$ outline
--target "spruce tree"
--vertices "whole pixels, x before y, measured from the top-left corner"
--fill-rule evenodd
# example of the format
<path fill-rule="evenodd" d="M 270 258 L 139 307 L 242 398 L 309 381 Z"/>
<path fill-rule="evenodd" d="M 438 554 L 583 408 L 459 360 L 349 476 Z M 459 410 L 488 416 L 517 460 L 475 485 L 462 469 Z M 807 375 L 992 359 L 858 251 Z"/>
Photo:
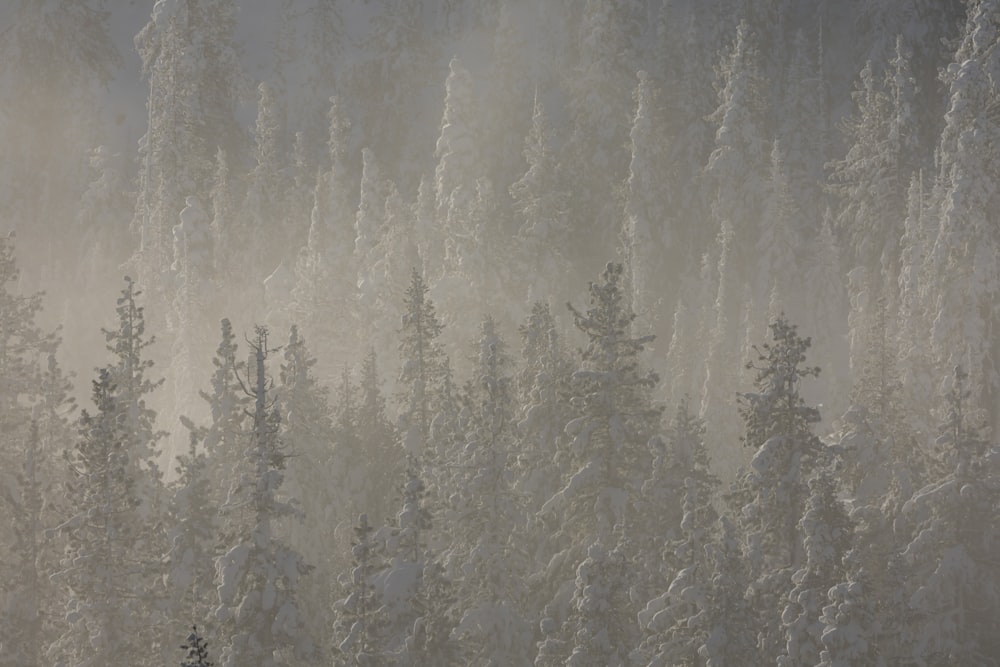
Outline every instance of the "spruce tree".
<path fill-rule="evenodd" d="M 267 373 L 266 360 L 277 351 L 269 346 L 267 328 L 257 327 L 251 349 L 253 357 L 247 392 L 253 401 L 252 428 L 244 454 L 250 465 L 230 494 L 224 509 L 225 517 L 232 517 L 243 509 L 249 514 L 249 520 L 230 529 L 229 550 L 216 559 L 219 605 L 215 612 L 221 632 L 230 639 L 222 651 L 222 665 L 232 667 L 249 661 L 264 667 L 274 667 L 289 658 L 306 659 L 313 655 L 314 647 L 301 614 L 299 600 L 301 580 L 311 569 L 298 553 L 275 534 L 280 519 L 301 516 L 296 503 L 279 497 L 287 456 L 286 444 L 282 442 L 280 413 L 276 410 L 273 382 Z"/>

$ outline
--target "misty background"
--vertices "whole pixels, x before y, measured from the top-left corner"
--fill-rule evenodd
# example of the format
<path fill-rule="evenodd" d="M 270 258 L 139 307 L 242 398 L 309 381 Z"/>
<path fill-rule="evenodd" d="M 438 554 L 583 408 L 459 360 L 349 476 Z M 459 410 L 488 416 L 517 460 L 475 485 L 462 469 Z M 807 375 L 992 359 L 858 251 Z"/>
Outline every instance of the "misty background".
<path fill-rule="evenodd" d="M 727 665 L 994 664 L 997 604 L 995 436 L 1000 425 L 1000 281 L 999 6 L 995 1 L 449 0 L 426 2 L 338 0 L 25 0 L 0 6 L 0 277 L 0 382 L 4 580 L 0 661 L 12 664 L 170 664 L 205 639 L 219 664 Z"/>

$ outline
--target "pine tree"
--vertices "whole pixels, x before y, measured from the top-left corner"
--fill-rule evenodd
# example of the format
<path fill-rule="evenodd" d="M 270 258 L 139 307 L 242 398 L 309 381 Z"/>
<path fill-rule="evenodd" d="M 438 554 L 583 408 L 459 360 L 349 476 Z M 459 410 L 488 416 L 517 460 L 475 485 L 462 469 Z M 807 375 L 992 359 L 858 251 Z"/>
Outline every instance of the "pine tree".
<path fill-rule="evenodd" d="M 543 515 L 556 511 L 563 515 L 563 530 L 579 538 L 609 539 L 615 525 L 629 533 L 635 526 L 634 508 L 642 475 L 648 468 L 647 441 L 658 432 L 661 409 L 653 404 L 650 393 L 659 380 L 655 373 L 641 368 L 638 358 L 653 336 L 632 337 L 632 323 L 635 316 L 627 304 L 622 286 L 623 266 L 609 262 L 599 282 L 590 284 L 590 307 L 584 314 L 570 306 L 576 327 L 587 337 L 588 345 L 582 351 L 581 367 L 573 376 L 571 403 L 579 415 L 566 425 L 566 432 L 573 438 L 569 446 L 573 459 L 573 469 L 564 487 L 549 499 L 541 511 Z"/>
<path fill-rule="evenodd" d="M 219 530 L 218 507 L 212 499 L 212 480 L 208 476 L 208 459 L 200 447 L 197 434 L 191 431 L 188 453 L 177 457 L 176 478 L 170 486 L 171 496 L 168 507 L 169 517 L 168 537 L 169 549 L 166 555 L 166 578 L 172 621 L 187 623 L 193 619 L 206 618 L 213 607 L 215 541 Z"/>
<path fill-rule="evenodd" d="M 385 627 L 385 613 L 375 589 L 374 579 L 382 567 L 374 528 L 370 525 L 366 514 L 361 514 L 354 529 L 355 538 L 352 542 L 353 564 L 349 575 L 343 583 L 347 596 L 334 604 L 337 613 L 335 635 L 338 641 L 334 651 L 336 665 L 358 667 L 385 664 L 381 644 Z"/>
<path fill-rule="evenodd" d="M 239 65 L 233 38 L 235 18 L 232 0 L 198 0 L 191 2 L 169 1 L 155 3 L 149 22 L 136 37 L 136 47 L 143 61 L 143 73 L 149 79 L 148 127 L 141 144 L 138 200 L 132 226 L 140 242 L 133 259 L 142 282 L 150 287 L 152 301 L 157 304 L 169 294 L 166 286 L 158 283 L 170 264 L 170 232 L 189 195 L 207 202 L 213 162 L 219 147 L 233 160 L 243 152 L 243 134 L 235 118 L 235 108 L 242 95 Z"/>
<path fill-rule="evenodd" d="M 530 269 L 529 299 L 540 299 L 561 295 L 566 291 L 565 276 L 570 267 L 566 249 L 570 229 L 567 218 L 569 202 L 568 194 L 561 188 L 557 173 L 557 157 L 554 146 L 553 132 L 538 93 L 536 91 L 531 127 L 524 141 L 523 155 L 528 169 L 508 188 L 516 218 L 519 222 L 518 235 L 525 261 Z"/>
<path fill-rule="evenodd" d="M 631 158 L 626 182 L 625 219 L 622 234 L 622 242 L 625 252 L 632 309 L 647 327 L 658 326 L 656 315 L 672 300 L 668 295 L 668 287 L 662 284 L 662 278 L 672 255 L 671 225 L 667 218 L 669 207 L 664 191 L 659 185 L 664 149 L 660 142 L 661 133 L 655 108 L 657 92 L 646 71 L 640 71 L 633 97 L 636 106 L 630 133 Z"/>
<path fill-rule="evenodd" d="M 901 520 L 896 523 L 911 539 L 902 552 L 905 563 L 911 567 L 908 604 L 912 612 L 912 641 L 903 647 L 908 660 L 932 662 L 944 660 L 989 664 L 997 649 L 996 638 L 988 631 L 989 619 L 995 614 L 998 584 L 990 556 L 996 547 L 998 533 L 993 510 L 997 501 L 995 473 L 987 455 L 987 447 L 967 383 L 968 376 L 963 369 L 956 367 L 952 386 L 945 397 L 946 405 L 938 442 L 951 468 L 950 472 L 921 489 L 903 506 Z"/>
<path fill-rule="evenodd" d="M 779 667 L 818 663 L 824 646 L 821 638 L 825 630 L 822 615 L 828 601 L 827 592 L 843 579 L 842 561 L 851 546 L 852 527 L 845 508 L 836 497 L 837 488 L 828 472 L 821 471 L 809 480 L 810 495 L 800 525 L 803 535 L 804 564 L 791 578 L 793 586 L 787 596 L 787 603 L 781 616 L 786 638 L 785 649 L 778 660 Z"/>
<path fill-rule="evenodd" d="M 312 575 L 316 580 L 326 581 L 334 579 L 332 554 L 337 551 L 332 532 L 317 529 L 321 526 L 333 526 L 349 519 L 344 510 L 346 499 L 341 485 L 331 484 L 330 471 L 335 470 L 333 444 L 336 432 L 329 405 L 329 391 L 315 378 L 314 369 L 316 362 L 297 328 L 292 325 L 287 343 L 281 349 L 282 359 L 276 391 L 275 407 L 281 416 L 279 437 L 282 442 L 293 443 L 294 449 L 288 456 L 284 484 L 288 495 L 298 499 L 306 520 L 286 523 L 279 530 L 288 540 L 290 546 L 315 568 Z M 299 602 L 315 634 L 323 626 L 329 601 L 325 590 L 320 587 L 311 587 L 299 593 Z"/>
<path fill-rule="evenodd" d="M 273 667 L 285 661 L 285 656 L 306 659 L 314 653 L 313 642 L 305 628 L 299 605 L 301 580 L 311 569 L 296 552 L 274 534 L 281 518 L 299 516 L 296 502 L 278 497 L 283 480 L 287 454 L 280 436 L 280 415 L 275 408 L 273 384 L 266 371 L 266 360 L 276 351 L 268 346 L 268 329 L 258 326 L 252 348 L 251 385 L 245 389 L 254 401 L 252 430 L 245 455 L 251 466 L 231 492 L 224 511 L 228 516 L 244 508 L 251 516 L 247 526 L 238 525 L 228 551 L 216 560 L 219 603 L 215 615 L 229 642 L 222 650 L 222 665 L 231 666 L 251 661 L 264 667 Z"/>
<path fill-rule="evenodd" d="M 399 348 L 403 359 L 399 380 L 404 388 L 402 434 L 405 453 L 418 455 L 427 447 L 432 418 L 432 402 L 441 382 L 444 368 L 444 355 L 437 341 L 444 328 L 436 316 L 433 302 L 427 297 L 429 289 L 415 268 L 403 302 L 405 311 L 400 332 Z"/>
<path fill-rule="evenodd" d="M 475 372 L 476 384 L 471 388 L 472 412 L 464 450 L 453 464 L 459 468 L 456 487 L 449 501 L 449 513 L 443 517 L 454 532 L 446 559 L 449 569 L 457 574 L 456 596 L 463 615 L 454 633 L 463 644 L 467 658 L 478 664 L 527 664 L 531 650 L 531 630 L 523 604 L 525 592 L 522 582 L 527 568 L 526 553 L 518 544 L 524 539 L 523 528 L 526 516 L 524 499 L 514 489 L 514 467 L 515 445 L 512 364 L 493 318 L 487 317 L 481 323 Z"/>
<path fill-rule="evenodd" d="M 83 411 L 80 420 L 80 438 L 68 457 L 72 478 L 65 489 L 76 513 L 58 528 L 66 536 L 67 544 L 60 570 L 55 575 L 65 598 L 65 624 L 62 636 L 48 648 L 48 658 L 54 662 L 111 662 L 124 658 L 132 665 L 152 664 L 155 653 L 148 642 L 149 618 L 150 573 L 142 559 L 148 553 L 138 549 L 145 520 L 141 520 L 139 510 L 143 503 L 137 488 L 136 446 L 125 424 L 128 406 L 115 382 L 112 369 L 103 368 L 93 383 L 93 400 L 96 412 Z"/>
<path fill-rule="evenodd" d="M 181 649 L 187 652 L 186 659 L 181 662 L 181 667 L 214 667 L 214 663 L 209 660 L 208 648 L 208 644 L 199 632 L 196 625 L 194 625 L 191 632 L 187 638 L 186 643 L 181 645 Z"/>
<path fill-rule="evenodd" d="M 1000 382 L 998 341 L 989 335 L 998 321 L 997 305 L 1000 301 L 1000 237 L 994 215 L 1000 196 L 993 184 L 1000 165 L 996 153 L 987 148 L 1000 134 L 1000 121 L 992 111 L 995 98 L 998 64 L 993 46 L 1000 21 L 1000 6 L 991 0 L 976 3 L 970 8 L 965 31 L 945 78 L 949 86 L 949 105 L 938 151 L 940 167 L 939 179 L 944 189 L 940 198 L 939 225 L 930 260 L 934 271 L 932 342 L 939 368 L 965 367 L 976 393 L 979 406 L 989 416 L 991 429 L 1000 433 Z"/>
<path fill-rule="evenodd" d="M 780 655 L 784 641 L 779 608 L 781 597 L 792 587 L 792 575 L 803 566 L 805 557 L 799 522 L 802 505 L 807 497 L 806 481 L 811 471 L 825 456 L 823 445 L 812 431 L 812 425 L 819 420 L 819 409 L 806 405 L 800 393 L 801 380 L 818 375 L 819 368 L 802 366 L 811 340 L 799 337 L 796 327 L 780 316 L 769 325 L 773 341 L 756 348 L 757 360 L 747 364 L 756 372 L 754 393 L 740 393 L 741 411 L 746 427 L 744 444 L 755 450 L 749 468 L 741 473 L 732 490 L 731 504 L 739 509 L 742 528 L 747 540 L 746 552 L 752 583 L 749 601 L 758 608 L 765 610 L 757 636 L 761 660 L 772 661 Z"/>

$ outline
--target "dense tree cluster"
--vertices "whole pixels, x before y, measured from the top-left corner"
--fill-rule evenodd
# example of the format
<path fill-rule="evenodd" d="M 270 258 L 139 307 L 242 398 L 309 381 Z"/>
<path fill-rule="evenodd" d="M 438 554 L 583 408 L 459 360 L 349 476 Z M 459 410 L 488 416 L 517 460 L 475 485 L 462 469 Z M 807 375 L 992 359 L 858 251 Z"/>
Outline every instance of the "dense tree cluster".
<path fill-rule="evenodd" d="M 999 664 L 1000 574 L 994 554 L 1000 545 L 1000 337 L 1000 1 L 818 0 L 802 5 L 728 0 L 451 0 L 444 2 L 289 0 L 272 7 L 274 39 L 251 81 L 238 37 L 245 3 L 234 0 L 157 0 L 133 40 L 148 100 L 132 160 L 117 153 L 105 103 L 123 60 L 112 44 L 113 17 L 100 0 L 21 1 L 0 33 L 0 136 L 11 155 L 0 167 L 0 226 L 0 245 L 0 665 L 276 665 L 797 666 Z"/>

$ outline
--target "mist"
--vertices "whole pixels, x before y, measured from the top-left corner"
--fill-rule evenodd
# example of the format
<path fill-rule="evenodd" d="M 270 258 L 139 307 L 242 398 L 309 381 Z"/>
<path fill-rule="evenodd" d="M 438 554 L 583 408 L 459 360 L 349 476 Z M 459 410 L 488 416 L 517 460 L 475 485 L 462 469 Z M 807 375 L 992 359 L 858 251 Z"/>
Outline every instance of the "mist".
<path fill-rule="evenodd" d="M 1000 427 L 1000 153 L 999 7 L 992 0 L 751 2 L 728 0 L 288 0 L 20 1 L 0 9 L 0 489 L 6 509 L 0 535 L 0 663 L 16 665 L 750 665 L 995 664 L 1000 572 L 991 556 L 1000 538 L 996 436 Z"/>

